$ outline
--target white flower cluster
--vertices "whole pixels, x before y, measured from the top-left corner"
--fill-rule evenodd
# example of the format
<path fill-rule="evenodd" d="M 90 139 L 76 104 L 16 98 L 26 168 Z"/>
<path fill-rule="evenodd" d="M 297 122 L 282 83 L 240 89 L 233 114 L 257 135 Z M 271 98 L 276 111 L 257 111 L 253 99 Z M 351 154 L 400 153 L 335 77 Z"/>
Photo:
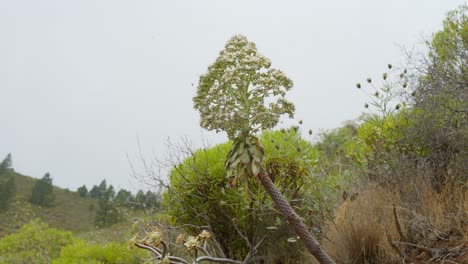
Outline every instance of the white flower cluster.
<path fill-rule="evenodd" d="M 294 84 L 282 71 L 271 68 L 271 60 L 258 53 L 254 43 L 248 41 L 246 37 L 241 35 L 236 35 L 229 40 L 214 63 L 208 67 L 207 72 L 200 77 L 197 94 L 193 99 L 195 109 L 199 111 L 201 116 L 200 125 L 208 130 L 225 131 L 232 140 L 241 133 L 254 133 L 261 129 L 271 128 L 278 123 L 280 115 L 286 114 L 292 117 L 294 113 L 294 105 L 285 99 L 285 94 Z"/>

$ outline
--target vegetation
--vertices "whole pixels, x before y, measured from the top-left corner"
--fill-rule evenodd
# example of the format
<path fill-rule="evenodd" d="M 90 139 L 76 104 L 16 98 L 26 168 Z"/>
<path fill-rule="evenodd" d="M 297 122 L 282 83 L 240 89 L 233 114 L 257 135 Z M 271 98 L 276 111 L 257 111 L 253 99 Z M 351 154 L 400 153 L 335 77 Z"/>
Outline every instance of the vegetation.
<path fill-rule="evenodd" d="M 95 222 L 98 227 L 102 227 L 109 226 L 118 222 L 119 220 L 119 215 L 117 209 L 114 205 L 115 192 L 113 187 L 111 184 L 101 195 L 100 199 L 98 201 L 98 207 Z"/>
<path fill-rule="evenodd" d="M 49 173 L 46 173 L 40 180 L 36 182 L 32 190 L 32 192 L 31 197 L 29 201 L 34 204 L 42 206 L 46 206 L 48 207 L 53 206 L 53 203 L 55 199 L 55 196 L 53 192 L 52 178 L 51 178 Z"/>
<path fill-rule="evenodd" d="M 80 187 L 77 190 L 77 191 L 81 198 L 82 197 L 88 197 L 89 193 L 87 188 L 86 185 L 84 185 Z"/>
<path fill-rule="evenodd" d="M 11 154 L 8 154 L 5 158 L 0 164 L 0 213 L 7 210 L 14 195 L 16 186 L 15 185 L 15 180 L 14 175 L 11 170 L 12 162 Z"/>
<path fill-rule="evenodd" d="M 329 194 L 312 197 L 316 206 L 312 212 L 328 212 L 332 205 L 319 197 L 333 198 L 341 189 L 343 200 L 328 222 L 312 221 L 313 226 L 324 233 L 323 246 L 337 263 L 368 263 L 433 262 L 451 260 L 466 262 L 467 201 L 466 152 L 466 90 L 467 10 L 465 5 L 447 15 L 443 30 L 435 34 L 432 41 L 428 42 L 430 53 L 419 61 L 418 72 L 399 69 L 389 63 L 381 85 L 368 78 L 365 85 L 358 83 L 357 88 L 365 92 L 371 100 L 364 106 L 374 111 L 336 130 L 320 133 L 320 141 L 310 148 L 314 154 L 301 156 L 299 160 L 307 163 L 308 158 L 315 158 L 311 166 L 293 162 L 295 158 L 284 154 L 268 157 L 284 143 L 276 138 L 267 142 L 261 138 L 280 132 L 265 132 L 257 138 L 262 128 L 273 128 L 282 112 L 292 114 L 292 107 L 283 109 L 273 104 L 264 108 L 264 99 L 271 95 L 266 91 L 271 88 L 281 101 L 292 83 L 285 76 L 278 89 L 278 80 L 271 80 L 265 87 L 260 84 L 271 75 L 269 61 L 262 56 L 256 57 L 255 46 L 243 37 L 237 36 L 230 40 L 216 61 L 200 79 L 197 95 L 194 99 L 196 109 L 200 111 L 202 127 L 219 132 L 226 131 L 232 142 L 197 151 L 181 150 L 189 155 L 173 168 L 164 198 L 164 205 L 174 224 L 188 226 L 187 231 L 195 235 L 205 227 L 212 233 L 211 252 L 203 252 L 209 257 L 214 255 L 231 258 L 230 263 L 242 263 L 233 259 L 243 259 L 247 264 L 254 251 L 258 258 L 263 254 L 261 247 L 262 235 L 274 237 L 279 224 L 272 221 L 276 214 L 255 182 L 259 179 L 279 207 L 298 234 L 302 234 L 301 221 L 308 223 L 307 214 L 300 210 L 302 204 L 311 205 L 304 196 L 298 196 L 299 206 L 294 205 L 304 218 L 297 220 L 273 182 L 280 187 L 285 179 L 294 184 L 301 182 L 296 194 L 313 190 L 314 184 L 303 184 L 301 175 L 313 182 L 322 177 L 330 180 L 320 187 L 319 192 L 330 189 Z M 146 243 L 148 238 L 132 240 L 134 244 L 153 252 L 157 258 L 164 260 L 164 251 L 159 238 L 156 244 Z M 302 239 L 313 242 L 309 250 L 316 255 L 321 263 L 332 262 L 306 234 Z M 201 239 L 194 236 L 194 249 L 201 245 Z M 275 149 L 262 148 L 272 143 Z M 287 146 L 284 150 L 293 151 L 295 147 Z M 231 243 L 223 247 L 225 237 Z M 256 112 L 262 112 L 262 117 L 255 118 Z M 279 252 L 286 248 L 277 244 Z M 294 204 L 297 200 L 286 195 Z M 294 178 L 290 170 L 298 172 Z M 166 259 L 174 264 L 177 259 Z M 195 253 L 194 262 L 200 261 Z M 228 159 L 223 166 L 225 154 Z"/>
<path fill-rule="evenodd" d="M 141 252 L 134 253 L 129 251 L 125 244 L 113 242 L 102 245 L 86 242 L 73 236 L 71 232 L 51 228 L 46 224 L 37 219 L 35 219 L 21 228 L 18 232 L 0 239 L 0 264 L 11 264 L 34 263 L 41 264 L 54 263 L 81 264 L 88 263 L 99 264 L 110 263 L 117 264 L 140 263 L 142 259 L 146 259 L 148 257 Z"/>
<path fill-rule="evenodd" d="M 296 233 L 304 242 L 307 249 L 322 263 L 334 263 L 331 259 L 321 248 L 303 222 L 273 183 L 261 163 L 265 151 L 254 134 L 264 129 L 272 128 L 278 123 L 281 115 L 286 114 L 291 118 L 294 113 L 294 105 L 285 99 L 286 92 L 290 90 L 293 84 L 291 80 L 282 72 L 271 67 L 271 62 L 257 51 L 254 43 L 250 42 L 243 36 L 237 35 L 230 39 L 213 64 L 208 67 L 207 73 L 201 76 L 196 96 L 194 98 L 194 108 L 200 112 L 201 118 L 201 126 L 209 130 L 225 131 L 234 143 L 228 155 L 226 163 L 226 173 L 233 187 L 239 182 L 243 182 L 248 195 L 252 197 L 249 182 L 254 178 L 259 180 L 278 208 L 283 216 L 291 225 Z M 247 256 L 251 255 L 256 247 L 251 247 Z"/>
<path fill-rule="evenodd" d="M 143 262 L 148 257 L 142 252 L 131 252 L 125 244 L 112 242 L 102 245 L 91 244 L 91 243 L 79 240 L 74 243 L 63 247 L 58 258 L 52 260 L 51 264 L 86 264 L 90 263 L 95 264 L 104 264 L 108 263 L 117 264 L 138 264 Z"/>
<path fill-rule="evenodd" d="M 74 242 L 73 240 L 71 232 L 56 230 L 58 229 L 49 228 L 45 223 L 35 220 L 25 225 L 16 233 L 5 237 L 0 240 L 0 263 L 9 264 L 31 263 L 44 264 L 49 263 L 52 259 L 57 257 L 60 253 L 61 248 Z"/>
<path fill-rule="evenodd" d="M 159 189 L 148 191 L 139 190 L 135 195 L 126 189 L 117 190 L 105 180 L 89 189 L 84 185 L 73 192 L 54 187 L 48 172 L 40 181 L 14 172 L 10 153 L 0 164 L 0 264 L 32 263 L 107 264 L 132 263 L 302 263 L 417 263 L 468 263 L 468 211 L 467 114 L 468 8 L 464 5 L 448 14 L 441 29 L 427 42 L 428 54 L 410 58 L 411 63 L 402 68 L 388 64 L 380 79 L 370 78 L 356 84 L 357 91 L 365 93 L 370 100 L 363 106 L 370 112 L 335 129 L 319 133 L 315 143 L 306 140 L 300 126 L 293 126 L 288 129 L 274 129 L 282 115 L 294 116 L 294 105 L 285 98 L 293 82 L 280 71 L 271 67 L 271 62 L 257 51 L 255 45 L 239 34 L 230 39 L 215 61 L 200 78 L 193 107 L 200 112 L 201 126 L 209 130 L 228 133 L 229 142 L 193 151 L 187 144 L 173 149 L 173 159 L 168 177 L 151 175 L 157 182 Z M 133 235 L 126 245 L 122 242 Z"/>
<path fill-rule="evenodd" d="M 186 230 L 191 234 L 196 235 L 208 225 L 225 257 L 240 259 L 248 254 L 249 244 L 257 248 L 257 254 L 261 256 L 271 256 L 270 252 L 276 252 L 288 244 L 287 239 L 295 235 L 288 230 L 287 223 L 280 220 L 282 216 L 275 211 L 264 190 L 253 182 L 249 182 L 250 196 L 245 192 L 240 192 L 230 186 L 224 166 L 226 157 L 233 144 L 227 142 L 208 149 L 202 149 L 195 152 L 173 169 L 170 175 L 170 181 L 164 196 L 164 205 L 174 224 L 190 226 Z M 288 130 L 266 131 L 258 138 L 265 149 L 265 155 L 262 166 L 274 176 L 272 180 L 293 204 L 302 215 L 306 215 L 305 220 L 310 226 L 323 224 L 331 212 L 326 210 L 333 207 L 334 197 L 326 196 L 334 191 L 335 186 L 333 181 L 315 177 L 310 174 L 316 165 L 317 153 L 311 145 L 301 137 L 298 129 L 294 127 Z M 299 248 L 293 246 L 289 251 L 284 253 L 283 258 L 300 260 L 301 256 Z M 264 242 L 265 236 L 270 240 L 274 237 L 275 243 Z M 265 257 L 270 262 L 276 261 Z"/>
<path fill-rule="evenodd" d="M 357 138 L 350 144 L 342 144 L 349 154 L 351 165 L 358 168 L 356 175 L 359 182 L 354 188 L 361 194 L 354 202 L 347 200 L 337 209 L 335 223 L 326 234 L 331 240 L 324 246 L 339 263 L 400 263 L 402 259 L 413 262 L 445 262 L 465 263 L 467 259 L 466 253 L 467 229 L 468 188 L 466 147 L 467 125 L 466 113 L 467 105 L 466 95 L 467 73 L 466 68 L 468 40 L 468 22 L 465 5 L 449 13 L 442 31 L 436 33 L 427 43 L 430 53 L 417 62 L 416 72 L 410 72 L 405 69 L 397 70 L 388 64 L 388 71 L 383 74 L 383 84 L 379 87 L 374 86 L 372 80 L 368 79 L 368 89 L 358 83 L 357 87 L 370 95 L 371 101 L 366 106 L 375 106 L 376 113 L 365 118 L 357 130 Z"/>

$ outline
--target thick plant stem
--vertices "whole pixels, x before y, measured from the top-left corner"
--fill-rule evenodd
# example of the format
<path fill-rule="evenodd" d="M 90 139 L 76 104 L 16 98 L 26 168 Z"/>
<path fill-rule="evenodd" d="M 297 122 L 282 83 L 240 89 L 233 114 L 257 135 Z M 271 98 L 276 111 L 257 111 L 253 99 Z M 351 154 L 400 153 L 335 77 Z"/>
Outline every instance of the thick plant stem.
<path fill-rule="evenodd" d="M 259 173 L 258 177 L 261 183 L 268 193 L 278 208 L 280 212 L 286 219 L 293 228 L 296 233 L 305 244 L 308 251 L 322 264 L 336 264 L 325 252 L 320 246 L 317 241 L 313 238 L 310 232 L 302 221 L 299 217 L 295 212 L 289 203 L 273 183 L 270 178 L 265 171 Z"/>

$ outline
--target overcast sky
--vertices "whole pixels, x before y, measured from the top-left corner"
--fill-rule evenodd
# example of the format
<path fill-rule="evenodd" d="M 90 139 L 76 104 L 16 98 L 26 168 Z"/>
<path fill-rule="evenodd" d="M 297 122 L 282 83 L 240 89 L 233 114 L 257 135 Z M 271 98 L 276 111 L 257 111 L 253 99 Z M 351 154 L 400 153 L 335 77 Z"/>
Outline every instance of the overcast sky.
<path fill-rule="evenodd" d="M 186 1 L 48 0 L 0 0 L 0 159 L 12 152 L 14 169 L 23 174 L 39 178 L 49 171 L 56 185 L 73 189 L 85 184 L 89 187 L 105 179 L 116 187 L 136 186 L 127 159 L 127 153 L 132 161 L 137 160 L 139 137 L 144 157 L 149 158 L 164 156 L 167 137 L 175 141 L 182 137 L 188 137 L 195 146 L 200 146 L 204 138 L 213 144 L 226 140 L 225 135 L 203 132 L 199 125 L 198 113 L 193 109 L 192 98 L 195 94 L 198 78 L 215 59 L 227 40 L 234 34 L 243 34 L 257 44 L 258 50 L 272 61 L 274 67 L 281 69 L 296 83 L 288 98 L 296 104 L 296 120 L 304 119 L 304 128 L 316 130 L 337 127 L 345 121 L 356 118 L 363 111 L 364 97 L 355 87 L 355 83 L 369 77 L 379 78 L 388 63 L 399 64 L 405 60 L 400 46 L 412 49 L 440 28 L 446 12 L 465 2 L 452 0 L 334 1 L 234 1 L 212 0 Z"/>

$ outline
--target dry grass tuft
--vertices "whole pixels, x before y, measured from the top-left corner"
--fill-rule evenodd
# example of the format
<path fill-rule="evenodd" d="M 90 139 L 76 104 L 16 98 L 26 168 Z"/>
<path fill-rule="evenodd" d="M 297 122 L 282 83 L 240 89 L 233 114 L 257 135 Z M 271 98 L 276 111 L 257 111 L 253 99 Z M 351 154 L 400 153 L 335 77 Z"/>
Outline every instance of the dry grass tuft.
<path fill-rule="evenodd" d="M 328 241 L 324 241 L 324 249 L 339 263 L 393 263 L 388 260 L 395 259 L 396 252 L 392 250 L 392 246 L 387 242 L 387 235 L 394 236 L 397 232 L 393 221 L 392 212 L 392 196 L 377 188 L 372 188 L 361 193 L 355 201 L 346 200 L 337 208 L 335 221 L 331 224 L 327 234 Z"/>
<path fill-rule="evenodd" d="M 327 239 L 323 243 L 325 250 L 339 263 L 367 264 L 382 263 L 440 263 L 444 261 L 454 261 L 451 263 L 463 263 L 468 257 L 468 187 L 466 183 L 447 184 L 441 192 L 434 191 L 428 183 L 421 183 L 410 186 L 406 185 L 392 190 L 371 186 L 360 192 L 359 197 L 354 201 L 346 200 L 336 209 L 334 222 L 330 224 L 326 234 Z"/>

